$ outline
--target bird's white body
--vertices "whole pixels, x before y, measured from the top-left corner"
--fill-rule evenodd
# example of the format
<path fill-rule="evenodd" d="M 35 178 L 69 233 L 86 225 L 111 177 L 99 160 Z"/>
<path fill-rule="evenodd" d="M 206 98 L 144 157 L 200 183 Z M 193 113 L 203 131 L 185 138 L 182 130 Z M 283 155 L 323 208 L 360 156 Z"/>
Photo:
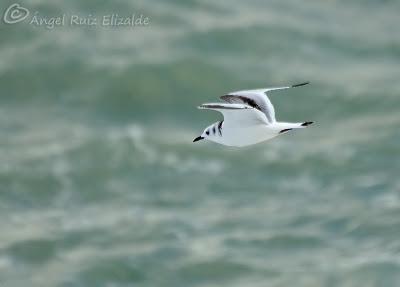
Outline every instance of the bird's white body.
<path fill-rule="evenodd" d="M 304 128 L 313 123 L 311 122 L 296 123 L 276 122 L 274 108 L 272 104 L 265 93 L 268 91 L 277 90 L 300 86 L 307 84 L 307 82 L 302 84 L 286 87 L 263 89 L 234 92 L 220 98 L 229 103 L 209 103 L 201 105 L 199 109 L 209 109 L 221 112 L 224 116 L 224 120 L 213 124 L 206 128 L 201 136 L 197 137 L 194 141 L 204 139 L 228 146 L 232 146 L 241 147 L 256 144 L 273 138 L 294 129 Z"/>
<path fill-rule="evenodd" d="M 303 128 L 300 123 L 281 123 L 277 122 L 271 125 L 261 124 L 249 126 L 245 126 L 239 127 L 230 125 L 223 122 L 222 127 L 222 137 L 218 134 L 210 134 L 206 139 L 210 141 L 218 143 L 223 145 L 230 146 L 241 147 L 256 144 L 273 138 L 279 135 L 281 130 L 288 129 Z"/>
<path fill-rule="evenodd" d="M 208 138 L 208 140 L 221 144 L 228 146 L 234 146 L 239 147 L 246 146 L 259 143 L 265 141 L 274 137 L 279 134 L 275 130 L 271 129 L 266 125 L 259 124 L 249 127 L 238 127 L 238 128 L 226 126 L 223 125 L 223 137 L 216 136 L 212 136 Z"/>

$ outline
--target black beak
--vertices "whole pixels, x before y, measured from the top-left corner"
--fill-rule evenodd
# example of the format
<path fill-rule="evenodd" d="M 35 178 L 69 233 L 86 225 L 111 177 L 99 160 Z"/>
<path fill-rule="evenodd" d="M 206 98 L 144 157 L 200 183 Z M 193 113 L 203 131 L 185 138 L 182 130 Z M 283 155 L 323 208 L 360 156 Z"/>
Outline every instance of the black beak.
<path fill-rule="evenodd" d="M 192 141 L 194 142 L 198 142 L 196 141 L 202 140 L 205 138 L 201 136 L 199 136 Z"/>

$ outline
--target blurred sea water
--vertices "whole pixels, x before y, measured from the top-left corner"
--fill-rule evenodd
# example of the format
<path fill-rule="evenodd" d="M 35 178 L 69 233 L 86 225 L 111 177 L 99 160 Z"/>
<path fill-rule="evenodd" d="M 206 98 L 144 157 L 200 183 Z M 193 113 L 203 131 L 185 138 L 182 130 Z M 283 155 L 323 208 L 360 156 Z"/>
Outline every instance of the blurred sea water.
<path fill-rule="evenodd" d="M 31 12 L 27 20 L 14 24 L 0 23 L 0 286 L 63 286 L 231 286 L 345 286 L 400 286 L 400 163 L 399 68 L 400 64 L 399 1 L 345 1 L 341 0 L 319 1 L 188 1 L 63 1 L 25 0 L 17 3 Z M 222 118 L 218 113 L 197 110 L 196 106 L 234 90 L 293 84 L 308 80 L 312 85 L 271 94 L 279 119 L 290 121 L 315 121 L 312 127 L 255 146 L 242 149 L 229 148 L 210 143 L 193 144 L 191 140 L 209 124 Z M 134 13 L 149 16 L 149 25 L 141 27 L 60 26 L 52 29 L 30 25 L 29 20 L 35 12 L 47 17 L 62 15 L 100 16 L 115 13 L 128 17 Z M 0 4 L 1 14 L 14 2 L 6 0 Z"/>

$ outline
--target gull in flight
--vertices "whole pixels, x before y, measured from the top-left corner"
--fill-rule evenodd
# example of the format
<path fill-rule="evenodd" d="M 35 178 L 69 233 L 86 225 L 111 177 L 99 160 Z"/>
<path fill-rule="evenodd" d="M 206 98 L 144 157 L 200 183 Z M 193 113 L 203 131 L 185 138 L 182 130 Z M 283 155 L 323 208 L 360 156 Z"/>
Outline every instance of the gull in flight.
<path fill-rule="evenodd" d="M 225 101 L 225 103 L 205 103 L 197 108 L 202 109 L 215 110 L 223 114 L 224 120 L 214 123 L 206 128 L 201 135 L 195 138 L 193 143 L 204 139 L 224 145 L 229 146 L 241 147 L 256 144 L 273 138 L 277 136 L 288 132 L 294 129 L 304 128 L 312 124 L 310 121 L 297 123 L 281 122 L 276 121 L 274 108 L 267 95 L 269 92 L 303 86 L 309 84 L 309 82 L 284 87 L 280 87 L 260 89 L 232 92 L 219 98 Z"/>

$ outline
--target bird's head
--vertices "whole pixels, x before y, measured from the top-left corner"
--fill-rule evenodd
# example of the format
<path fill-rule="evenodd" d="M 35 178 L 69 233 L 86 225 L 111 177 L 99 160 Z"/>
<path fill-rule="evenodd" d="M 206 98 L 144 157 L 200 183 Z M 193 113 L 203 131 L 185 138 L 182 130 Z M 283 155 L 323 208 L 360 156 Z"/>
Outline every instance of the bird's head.
<path fill-rule="evenodd" d="M 212 125 L 208 127 L 207 127 L 200 136 L 197 137 L 192 141 L 195 142 L 205 139 L 210 139 L 211 136 L 212 138 L 213 131 L 212 133 L 213 125 Z M 214 128 L 214 136 L 215 134 L 215 126 Z"/>

